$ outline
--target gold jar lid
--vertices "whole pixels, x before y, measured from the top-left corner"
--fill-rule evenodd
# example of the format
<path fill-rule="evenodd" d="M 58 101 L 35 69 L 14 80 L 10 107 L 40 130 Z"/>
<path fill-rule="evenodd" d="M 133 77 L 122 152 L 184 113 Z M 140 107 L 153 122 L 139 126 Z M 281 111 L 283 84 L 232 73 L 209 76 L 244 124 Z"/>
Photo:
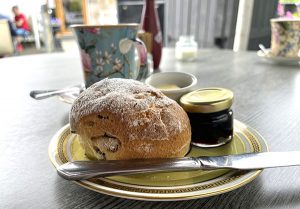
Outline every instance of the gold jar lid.
<path fill-rule="evenodd" d="M 180 101 L 180 105 L 182 106 L 185 111 L 193 113 L 212 113 L 221 111 L 230 108 L 233 102 L 233 92 L 227 89 L 221 88 L 202 88 L 204 89 L 199 89 L 191 92 L 181 97 Z"/>

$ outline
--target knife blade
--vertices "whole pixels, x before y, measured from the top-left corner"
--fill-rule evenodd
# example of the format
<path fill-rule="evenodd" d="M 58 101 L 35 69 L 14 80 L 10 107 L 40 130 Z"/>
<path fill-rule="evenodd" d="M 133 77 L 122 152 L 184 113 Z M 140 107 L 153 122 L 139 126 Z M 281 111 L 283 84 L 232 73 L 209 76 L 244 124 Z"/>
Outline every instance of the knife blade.
<path fill-rule="evenodd" d="M 235 155 L 217 156 L 190 157 L 178 158 L 156 159 L 146 159 L 124 160 L 114 160 L 92 161 L 77 161 L 65 163 L 57 168 L 57 171 L 60 176 L 68 180 L 82 180 L 97 177 L 116 175 L 126 175 L 140 173 L 176 171 L 195 170 L 231 169 L 248 170 L 254 170 L 268 168 L 291 166 L 296 166 L 300 165 L 300 151 L 293 151 L 289 152 L 274 152 L 252 153 L 248 153 Z"/>

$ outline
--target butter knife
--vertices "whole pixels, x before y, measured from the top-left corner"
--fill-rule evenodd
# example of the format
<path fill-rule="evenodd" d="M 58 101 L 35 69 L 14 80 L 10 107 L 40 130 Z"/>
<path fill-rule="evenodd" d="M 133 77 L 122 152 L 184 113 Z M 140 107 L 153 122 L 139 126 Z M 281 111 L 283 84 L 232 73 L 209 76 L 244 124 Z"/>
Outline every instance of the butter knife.
<path fill-rule="evenodd" d="M 68 180 L 82 180 L 97 177 L 116 175 L 124 175 L 140 173 L 161 172 L 173 171 L 196 170 L 231 169 L 248 170 L 252 170 L 277 167 L 294 166 L 300 165 L 300 151 L 293 151 L 289 152 L 275 152 L 253 153 L 240 154 L 236 155 L 219 156 L 209 157 L 211 156 L 197 157 L 171 158 L 165 159 L 147 159 L 125 160 L 114 160 L 92 161 L 79 161 L 69 162 L 58 167 L 57 171 L 60 176 Z"/>

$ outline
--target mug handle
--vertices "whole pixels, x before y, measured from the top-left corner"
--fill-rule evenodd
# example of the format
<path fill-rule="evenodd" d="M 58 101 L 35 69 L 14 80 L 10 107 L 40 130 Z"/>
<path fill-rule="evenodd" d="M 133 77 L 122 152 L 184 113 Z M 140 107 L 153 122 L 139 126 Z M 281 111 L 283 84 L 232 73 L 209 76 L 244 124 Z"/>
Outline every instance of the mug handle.
<path fill-rule="evenodd" d="M 150 74 L 149 65 L 148 67 L 147 53 L 147 49 L 145 45 L 142 40 L 138 39 L 140 38 L 136 38 L 131 40 L 133 41 L 135 47 L 136 47 L 140 61 L 140 66 L 137 78 L 135 79 L 140 80 L 144 79 Z"/>

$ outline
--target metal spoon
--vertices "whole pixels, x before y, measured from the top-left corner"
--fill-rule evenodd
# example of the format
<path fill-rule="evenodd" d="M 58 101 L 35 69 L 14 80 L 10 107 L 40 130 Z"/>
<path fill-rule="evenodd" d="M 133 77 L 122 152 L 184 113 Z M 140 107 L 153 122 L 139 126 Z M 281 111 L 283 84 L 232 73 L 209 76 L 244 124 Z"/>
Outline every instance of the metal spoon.
<path fill-rule="evenodd" d="M 34 90 L 30 92 L 30 96 L 35 99 L 38 100 L 40 100 L 45 99 L 50 97 L 55 96 L 61 95 L 67 93 L 76 93 L 80 94 L 85 88 L 84 84 L 79 84 L 81 85 L 78 85 L 62 89 L 58 90 Z"/>
<path fill-rule="evenodd" d="M 267 50 L 263 44 L 260 44 L 258 45 L 261 50 L 265 55 L 269 55 L 269 51 Z"/>

